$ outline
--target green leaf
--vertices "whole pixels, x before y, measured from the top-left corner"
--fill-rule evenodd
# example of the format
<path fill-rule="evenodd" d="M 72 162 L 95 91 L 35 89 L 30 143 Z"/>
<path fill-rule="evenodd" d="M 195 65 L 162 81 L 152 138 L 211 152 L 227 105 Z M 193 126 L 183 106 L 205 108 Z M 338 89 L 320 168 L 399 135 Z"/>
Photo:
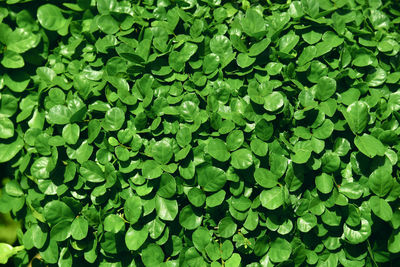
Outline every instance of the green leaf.
<path fill-rule="evenodd" d="M 178 204 L 176 200 L 171 200 L 156 196 L 156 200 L 155 207 L 159 218 L 166 221 L 173 221 L 177 215 L 178 213 Z"/>
<path fill-rule="evenodd" d="M 274 131 L 273 124 L 263 119 L 258 122 L 257 123 L 254 130 L 257 137 L 264 141 L 268 141 L 273 135 Z"/>
<path fill-rule="evenodd" d="M 193 188 L 189 190 L 188 195 L 188 199 L 191 204 L 196 207 L 200 207 L 205 203 L 206 197 L 205 193 L 200 189 L 198 188 Z"/>
<path fill-rule="evenodd" d="M 378 196 L 383 197 L 390 191 L 393 185 L 393 179 L 391 175 L 391 169 L 386 168 L 382 166 L 378 168 L 371 173 L 369 177 L 368 182 L 369 187 L 373 193 L 374 193 Z"/>
<path fill-rule="evenodd" d="M 6 68 L 12 69 L 16 69 L 21 68 L 25 66 L 25 63 L 23 57 L 19 54 L 18 53 L 11 50 L 6 50 L 3 55 L 3 57 L 1 61 L 1 64 Z"/>
<path fill-rule="evenodd" d="M 320 100 L 321 101 L 325 101 L 331 97 L 336 91 L 336 81 L 330 77 L 324 76 L 319 79 L 315 90 L 316 90 L 315 95 L 316 99 Z"/>
<path fill-rule="evenodd" d="M 344 113 L 343 111 L 343 114 L 351 130 L 356 134 L 361 134 L 367 126 L 369 121 L 368 106 L 367 102 L 361 101 L 357 101 L 348 106 L 348 107 Z"/>
<path fill-rule="evenodd" d="M 91 161 L 85 161 L 87 162 L 83 162 L 80 168 L 80 172 L 87 181 L 94 183 L 100 183 L 104 181 L 105 179 L 103 171 L 101 169 L 95 162 Z"/>
<path fill-rule="evenodd" d="M 361 227 L 358 229 L 353 229 L 348 226 L 344 224 L 343 232 L 345 237 L 350 244 L 359 244 L 367 240 L 368 238 L 371 234 L 371 227 L 369 223 L 366 219 L 362 218 L 361 221 Z"/>
<path fill-rule="evenodd" d="M 186 205 L 188 206 L 183 207 L 179 214 L 179 222 L 182 227 L 188 230 L 193 230 L 197 228 L 201 225 L 202 221 L 202 216 L 195 212 L 190 205 Z"/>
<path fill-rule="evenodd" d="M 243 30 L 246 34 L 252 37 L 260 37 L 265 33 L 266 29 L 266 25 L 262 15 L 259 12 L 252 8 L 246 9 L 246 13 L 241 23 Z"/>
<path fill-rule="evenodd" d="M 270 171 L 266 169 L 262 168 L 256 168 L 254 173 L 254 177 L 257 183 L 258 184 L 265 188 L 271 188 L 275 187 L 278 183 L 278 181 L 279 177 Z"/>
<path fill-rule="evenodd" d="M 282 238 L 278 237 L 271 243 L 268 255 L 273 262 L 283 262 L 289 259 L 290 256 L 292 252 L 292 247 L 290 243 L 286 240 Z"/>
<path fill-rule="evenodd" d="M 266 155 L 267 155 L 268 149 L 268 143 L 266 143 L 258 139 L 253 139 L 250 144 L 251 149 L 254 154 L 258 156 L 262 157 Z"/>
<path fill-rule="evenodd" d="M 253 157 L 251 151 L 250 151 L 246 149 L 240 149 L 238 150 L 233 152 L 231 156 L 231 164 L 234 168 L 239 169 L 246 169 L 253 165 Z"/>
<path fill-rule="evenodd" d="M 253 57 L 258 55 L 265 51 L 271 42 L 270 38 L 267 37 L 258 42 L 253 44 L 249 49 L 249 51 L 248 56 Z"/>
<path fill-rule="evenodd" d="M 363 67 L 371 65 L 374 61 L 374 59 L 370 54 L 366 53 L 358 53 L 355 58 L 354 58 L 352 62 L 354 66 L 361 67 Z"/>
<path fill-rule="evenodd" d="M 49 202 L 44 206 L 43 210 L 43 214 L 47 222 L 52 225 L 55 225 L 60 222 L 64 221 L 68 221 L 72 222 L 72 221 L 75 217 L 74 213 L 68 205 L 63 202 L 59 200 L 54 200 L 50 202 Z"/>
<path fill-rule="evenodd" d="M 125 243 L 128 249 L 130 250 L 137 251 L 145 242 L 148 237 L 149 232 L 146 225 L 143 225 L 140 229 L 136 229 L 131 227 L 126 231 L 125 239 Z"/>
<path fill-rule="evenodd" d="M 230 53 L 232 50 L 230 41 L 226 36 L 222 35 L 215 35 L 210 41 L 210 48 L 212 52 L 221 57 L 222 57 L 227 54 L 225 53 Z"/>
<path fill-rule="evenodd" d="M 378 155 L 379 156 L 383 156 L 386 151 L 386 149 L 382 142 L 377 139 L 371 135 L 365 134 L 361 135 L 363 136 L 356 136 L 354 140 L 354 142 L 359 151 L 370 158 L 372 158 Z"/>
<path fill-rule="evenodd" d="M 134 223 L 138 222 L 142 214 L 142 206 L 141 199 L 137 196 L 133 196 L 129 198 L 128 198 L 125 203 L 124 206 L 124 212 L 126 219 L 132 224 L 136 224 Z"/>
<path fill-rule="evenodd" d="M 57 241 L 63 241 L 65 240 L 71 235 L 70 230 L 71 226 L 71 222 L 69 221 L 62 221 L 58 223 L 51 228 L 50 235 L 51 239 Z"/>
<path fill-rule="evenodd" d="M 400 252 L 400 235 L 398 230 L 393 232 L 392 233 L 389 239 L 388 240 L 388 248 L 389 252 L 393 253 L 397 253 Z"/>
<path fill-rule="evenodd" d="M 176 191 L 176 183 L 175 178 L 171 175 L 167 173 L 163 173 L 161 176 L 160 180 L 160 184 L 157 193 L 158 195 L 164 198 L 169 198 L 175 195 Z"/>
<path fill-rule="evenodd" d="M 308 232 L 317 225 L 317 218 L 314 214 L 308 213 L 306 213 L 306 214 L 302 216 L 297 218 L 297 226 L 300 232 Z"/>
<path fill-rule="evenodd" d="M 313 131 L 313 136 L 316 138 L 323 140 L 329 138 L 334 130 L 334 125 L 332 121 L 328 119 L 327 119 L 322 123 L 323 124 L 314 130 Z"/>
<path fill-rule="evenodd" d="M 226 193 L 222 190 L 218 191 L 218 192 L 211 195 L 206 198 L 206 205 L 210 207 L 214 207 L 218 206 L 224 201 Z"/>
<path fill-rule="evenodd" d="M 167 164 L 170 160 L 171 159 L 173 154 L 172 147 L 168 139 L 164 139 L 160 141 L 155 143 L 152 147 L 152 152 L 153 156 L 157 162 L 158 161 L 161 164 Z"/>
<path fill-rule="evenodd" d="M 148 160 L 144 162 L 142 168 L 142 176 L 148 179 L 153 179 L 157 178 L 161 176 L 163 172 L 159 164 L 155 161 L 151 160 Z"/>
<path fill-rule="evenodd" d="M 100 30 L 107 34 L 115 34 L 119 29 L 119 25 L 117 21 L 110 15 L 101 15 L 97 20 L 97 24 Z"/>
<path fill-rule="evenodd" d="M 292 154 L 291 158 L 293 161 L 294 162 L 300 164 L 306 163 L 309 159 L 312 151 L 308 142 L 297 142 L 294 147 L 293 150 L 295 154 Z"/>
<path fill-rule="evenodd" d="M 223 170 L 213 166 L 209 165 L 204 165 L 196 170 L 198 177 L 198 183 L 202 188 L 204 191 L 209 192 L 215 192 L 221 189 L 225 185 L 227 178 L 225 173 Z"/>
<path fill-rule="evenodd" d="M 227 146 L 230 151 L 233 151 L 237 149 L 243 144 L 244 140 L 244 135 L 242 131 L 238 130 L 233 130 L 235 131 L 230 132 L 226 140 Z"/>
<path fill-rule="evenodd" d="M 5 117 L 1 118 L 0 119 L 0 138 L 3 139 L 7 139 L 13 137 L 14 133 L 14 126 L 13 122 L 9 119 Z"/>
<path fill-rule="evenodd" d="M 8 260 L 20 251 L 24 249 L 24 247 L 22 246 L 18 246 L 14 247 L 6 243 L 0 243 L 0 264 L 7 264 Z"/>
<path fill-rule="evenodd" d="M 4 84 L 9 87 L 12 91 L 17 92 L 19 93 L 24 91 L 28 86 L 30 82 L 30 77 L 28 73 L 24 71 L 14 71 L 11 73 L 5 74 L 4 77 Z M 31 100 L 28 98 L 24 100 Z"/>
<path fill-rule="evenodd" d="M 78 140 L 80 135 L 80 129 L 79 125 L 75 124 L 68 124 L 64 127 L 62 132 L 62 136 L 66 142 L 67 143 L 72 145 L 77 143 Z"/>
<path fill-rule="evenodd" d="M 264 107 L 267 111 L 274 112 L 280 109 L 284 104 L 284 98 L 281 93 L 277 92 L 272 92 L 265 97 L 265 100 Z"/>
<path fill-rule="evenodd" d="M 220 58 L 217 54 L 213 53 L 209 53 L 211 54 L 207 54 L 204 58 L 203 67 L 203 71 L 205 74 L 209 74 L 214 72 L 218 67 L 220 62 Z M 177 61 L 175 60 L 170 63 L 176 64 L 173 62 Z M 177 68 L 176 66 L 175 68 Z"/>
<path fill-rule="evenodd" d="M 316 188 L 322 193 L 327 194 L 331 192 L 333 188 L 333 178 L 330 176 L 324 173 L 315 178 L 315 180 Z"/>
<path fill-rule="evenodd" d="M 102 124 L 103 128 L 108 131 L 116 131 L 120 129 L 124 123 L 125 119 L 125 115 L 123 111 L 119 108 L 118 107 L 114 107 L 114 108 L 108 110 L 106 113 L 104 120 Z"/>
<path fill-rule="evenodd" d="M 212 236 L 209 230 L 203 227 L 199 227 L 193 232 L 192 237 L 193 243 L 197 250 L 198 249 L 200 251 L 205 251 L 206 246 L 211 243 L 212 239 Z"/>
<path fill-rule="evenodd" d="M 222 162 L 223 162 L 227 161 L 230 157 L 230 154 L 225 143 L 222 140 L 218 139 L 211 139 L 207 146 L 207 152 L 214 158 Z"/>
<path fill-rule="evenodd" d="M 270 210 L 274 210 L 278 208 L 283 205 L 284 201 L 283 193 L 280 187 L 274 187 L 274 188 L 267 190 L 263 190 L 260 195 L 260 199 L 262 206 Z"/>
<path fill-rule="evenodd" d="M 321 40 L 322 36 L 322 34 L 318 32 L 312 30 L 307 32 L 303 34 L 302 33 L 302 37 L 308 44 L 312 45 L 317 43 Z"/>
<path fill-rule="evenodd" d="M 143 262 L 146 267 L 156 266 L 160 266 L 160 265 L 164 260 L 165 255 L 162 249 L 159 245 L 153 243 L 153 244 L 146 245 L 148 246 L 142 250 L 141 258 Z"/>
<path fill-rule="evenodd" d="M 62 14 L 60 10 L 57 6 L 50 4 L 47 4 L 40 6 L 37 11 L 37 17 L 40 24 L 46 29 L 51 31 L 55 31 L 59 30 L 65 26 L 66 22 L 66 21 Z"/>
<path fill-rule="evenodd" d="M 47 118 L 48 122 L 52 124 L 64 125 L 69 123 L 72 115 L 71 111 L 65 106 L 63 105 L 55 105 L 48 111 Z"/>
<path fill-rule="evenodd" d="M 232 219 L 233 218 L 228 217 L 224 217 L 218 224 L 218 231 L 219 235 L 223 238 L 228 238 L 234 235 L 237 229 L 237 226 Z"/>
<path fill-rule="evenodd" d="M 50 177 L 50 172 L 53 168 L 53 164 L 52 163 L 51 158 L 47 157 L 41 157 L 37 159 L 36 159 L 32 165 L 31 166 L 30 171 L 33 177 L 40 179 L 46 179 Z"/>
<path fill-rule="evenodd" d="M 121 230 L 125 230 L 125 223 L 123 219 L 119 216 L 115 214 L 109 214 L 104 220 L 104 230 L 109 232 L 116 233 L 120 232 Z"/>
<path fill-rule="evenodd" d="M 246 68 L 250 66 L 254 63 L 256 59 L 254 58 L 249 57 L 247 54 L 240 53 L 237 57 L 237 62 L 238 66 L 242 68 Z"/>
<path fill-rule="evenodd" d="M 88 232 L 88 222 L 85 218 L 81 217 L 78 217 L 74 219 L 71 225 L 71 236 L 76 240 L 81 240 L 85 238 L 87 236 Z"/>
<path fill-rule="evenodd" d="M 294 48 L 296 46 L 300 39 L 300 37 L 293 32 L 295 31 L 290 31 L 289 33 L 280 38 L 279 43 L 279 51 L 289 54 Z"/>
<path fill-rule="evenodd" d="M 380 218 L 385 221 L 389 221 L 392 219 L 393 213 L 391 206 L 383 199 L 380 198 L 376 196 L 372 196 L 369 200 L 369 203 L 372 210 L 374 214 Z"/>

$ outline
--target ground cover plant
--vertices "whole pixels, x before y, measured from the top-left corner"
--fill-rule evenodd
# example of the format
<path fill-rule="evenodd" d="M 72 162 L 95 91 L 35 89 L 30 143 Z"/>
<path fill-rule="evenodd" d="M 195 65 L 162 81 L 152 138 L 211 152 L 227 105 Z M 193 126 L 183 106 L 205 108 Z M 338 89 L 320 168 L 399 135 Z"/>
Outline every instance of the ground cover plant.
<path fill-rule="evenodd" d="M 2 183 L 0 198 L 0 212 L 20 222 L 14 244 L 0 243 L 0 262 L 18 266 L 136 266 L 240 267 L 281 266 L 399 266 L 400 248 L 400 189 L 399 178 L 400 68 L 399 43 L 400 3 L 395 0 L 263 0 L 248 1 L 198 0 L 142 0 L 132 1 L 98 0 L 56 1 L 0 0 L 0 164 Z"/>

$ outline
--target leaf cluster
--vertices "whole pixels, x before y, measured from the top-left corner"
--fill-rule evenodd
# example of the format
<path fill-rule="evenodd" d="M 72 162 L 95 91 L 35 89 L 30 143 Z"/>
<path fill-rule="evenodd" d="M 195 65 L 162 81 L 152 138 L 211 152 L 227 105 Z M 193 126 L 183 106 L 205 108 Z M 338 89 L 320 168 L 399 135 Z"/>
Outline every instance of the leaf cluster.
<path fill-rule="evenodd" d="M 34 255 L 41 254 L 35 264 L 46 266 L 209 266 L 213 267 L 304 266 L 376 266 L 400 263 L 400 182 L 399 178 L 400 68 L 400 4 L 394 0 L 295 0 L 289 1 L 153 0 L 131 1 L 102 0 L 53 1 L 3 0 L 0 4 L 0 166 L 13 177 L 0 191 L 0 213 L 9 212 L 24 225 L 18 236 L 20 246 L 0 245 L 1 263 L 12 257 L 15 266 L 26 266 Z"/>

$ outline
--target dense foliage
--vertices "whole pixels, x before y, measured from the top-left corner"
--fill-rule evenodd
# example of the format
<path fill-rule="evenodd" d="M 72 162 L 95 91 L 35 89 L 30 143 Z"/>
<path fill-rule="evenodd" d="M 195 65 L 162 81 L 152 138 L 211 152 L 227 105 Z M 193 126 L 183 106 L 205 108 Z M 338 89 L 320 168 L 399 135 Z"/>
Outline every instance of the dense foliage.
<path fill-rule="evenodd" d="M 228 266 L 376 266 L 384 264 L 398 266 L 400 253 L 400 186 L 399 181 L 400 65 L 399 2 L 395 0 L 261 0 L 257 1 L 191 0 L 141 0 L 133 1 L 99 0 L 56 1 L 0 0 L 0 171 L 10 179 L 1 190 L 0 212 L 9 213 L 22 224 L 14 247 L 0 243 L 0 262 L 6 262 L 8 258 L 17 266 L 26 266 L 36 254 L 34 265 L 85 266 Z"/>

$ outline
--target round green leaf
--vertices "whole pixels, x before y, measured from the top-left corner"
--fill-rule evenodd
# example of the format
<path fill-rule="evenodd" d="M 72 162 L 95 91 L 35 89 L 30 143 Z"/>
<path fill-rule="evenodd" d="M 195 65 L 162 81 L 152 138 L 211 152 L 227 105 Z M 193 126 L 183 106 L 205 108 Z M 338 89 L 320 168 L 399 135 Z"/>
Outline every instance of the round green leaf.
<path fill-rule="evenodd" d="M 123 111 L 119 108 L 117 107 L 113 107 L 115 108 L 110 109 L 107 111 L 102 125 L 105 130 L 110 131 L 116 131 L 120 129 L 124 123 L 125 119 L 125 115 Z"/>
<path fill-rule="evenodd" d="M 189 190 L 188 195 L 188 199 L 191 204 L 196 207 L 200 207 L 205 203 L 206 197 L 206 196 L 202 190 L 198 188 L 193 188 Z"/>
<path fill-rule="evenodd" d="M 297 219 L 297 228 L 302 232 L 308 232 L 317 225 L 317 220 L 316 216 L 310 213 L 306 213 L 306 214 L 298 218 Z"/>
<path fill-rule="evenodd" d="M 147 238 L 149 233 L 147 228 L 144 224 L 140 229 L 136 229 L 131 227 L 126 231 L 125 238 L 125 243 L 128 249 L 131 250 L 136 251 L 143 245 Z"/>
<path fill-rule="evenodd" d="M 165 255 L 162 249 L 159 245 L 153 243 L 151 244 L 150 244 L 142 251 L 141 258 L 143 262 L 144 266 L 148 267 L 155 266 L 159 266 L 164 260 Z"/>
<path fill-rule="evenodd" d="M 204 165 L 196 170 L 198 177 L 198 184 L 202 187 L 204 191 L 209 192 L 214 192 L 220 190 L 225 184 L 227 179 L 226 176 L 225 172 L 223 170 L 213 166 L 209 165 Z"/>
<path fill-rule="evenodd" d="M 119 25 L 117 21 L 110 15 L 100 15 L 102 16 L 98 17 L 97 24 L 100 30 L 107 34 L 115 34 L 119 29 Z"/>
<path fill-rule="evenodd" d="M 51 4 L 46 4 L 41 6 L 40 6 L 37 11 L 37 17 L 40 24 L 46 29 L 51 31 L 55 31 L 59 30 L 64 27 L 66 21 L 62 14 L 60 9 L 56 6 Z"/>
<path fill-rule="evenodd" d="M 366 102 L 362 101 L 357 101 L 348 106 L 347 110 L 343 113 L 350 128 L 355 134 L 359 134 L 362 133 L 367 126 L 368 122 L 369 122 L 368 105 Z"/>
<path fill-rule="evenodd" d="M 240 149 L 238 150 L 233 152 L 231 156 L 231 164 L 234 168 L 239 169 L 246 169 L 250 167 L 253 163 L 253 156 L 251 152 L 247 149 Z"/>
<path fill-rule="evenodd" d="M 278 208 L 283 205 L 284 201 L 282 189 L 279 187 L 274 187 L 274 188 L 267 190 L 263 190 L 260 195 L 260 199 L 262 206 L 270 210 L 274 210 Z"/>
<path fill-rule="evenodd" d="M 264 107 L 267 111 L 274 112 L 280 109 L 284 104 L 284 98 L 281 93 L 277 92 L 272 92 L 265 97 L 265 100 Z"/>
<path fill-rule="evenodd" d="M 392 232 L 392 233 L 389 239 L 388 240 L 388 248 L 389 252 L 394 253 L 399 253 L 400 251 L 400 231 L 399 230 Z"/>
<path fill-rule="evenodd" d="M 218 224 L 218 231 L 219 235 L 223 238 L 228 238 L 234 235 L 237 229 L 237 226 L 235 222 L 229 217 L 224 217 Z"/>
<path fill-rule="evenodd" d="M 45 205 L 43 209 L 43 213 L 44 217 L 48 223 L 52 225 L 56 225 L 58 223 L 66 220 L 68 221 L 72 221 L 75 217 L 75 215 L 69 206 L 63 202 L 58 200 L 54 200 L 50 202 L 49 202 Z"/>
<path fill-rule="evenodd" d="M 157 194 L 162 197 L 165 198 L 169 198 L 173 196 L 175 194 L 176 190 L 176 183 L 175 178 L 171 175 L 167 173 L 163 173 L 161 176 L 160 180 L 160 184 L 158 188 Z"/>
<path fill-rule="evenodd" d="M 250 66 L 255 62 L 256 58 L 252 58 L 250 57 L 246 54 L 240 53 L 237 57 L 237 62 L 238 66 L 242 68 L 246 68 Z"/>
<path fill-rule="evenodd" d="M 321 193 L 326 194 L 330 193 L 332 191 L 333 187 L 333 178 L 327 174 L 323 173 L 315 178 L 315 181 L 316 187 Z"/>
<path fill-rule="evenodd" d="M 129 198 L 128 198 L 125 203 L 124 206 L 124 213 L 126 218 L 131 224 L 135 224 L 140 218 L 142 214 L 142 206 L 141 199 L 137 196 L 133 196 Z"/>
<path fill-rule="evenodd" d="M 182 227 L 188 230 L 193 230 L 197 228 L 201 225 L 202 221 L 202 217 L 201 215 L 197 215 L 190 205 L 186 205 L 180 212 L 179 217 L 179 222 Z"/>
<path fill-rule="evenodd" d="M 16 69 L 21 68 L 25 66 L 24 58 L 19 54 L 18 53 L 11 50 L 6 50 L 3 55 L 3 57 L 1 61 L 1 64 L 6 68 L 12 69 Z"/>
<path fill-rule="evenodd" d="M 368 238 L 371 234 L 371 228 L 370 224 L 366 219 L 362 218 L 361 221 L 361 227 L 357 229 L 350 228 L 350 227 L 345 224 L 344 225 L 344 226 L 343 232 L 345 237 L 349 242 L 351 244 L 359 244 L 363 242 L 368 239 Z"/>
<path fill-rule="evenodd" d="M 24 146 L 24 142 L 23 139 L 18 137 L 14 142 L 10 143 L 0 143 L 0 163 L 3 163 L 8 161 L 15 157 L 18 153 L 23 147 Z"/>
<path fill-rule="evenodd" d="M 212 236 L 209 230 L 203 227 L 199 227 L 193 232 L 192 237 L 193 243 L 197 250 L 198 249 L 200 251 L 204 251 L 206 246 L 211 243 L 212 239 Z"/>
<path fill-rule="evenodd" d="M 64 125 L 69 123 L 72 115 L 71 111 L 65 106 L 63 105 L 55 105 L 48 111 L 47 118 L 49 122 L 49 123 L 54 124 Z"/>
<path fill-rule="evenodd" d="M 79 125 L 75 124 L 68 124 L 64 127 L 62 132 L 62 136 L 66 142 L 66 143 L 70 144 L 74 144 L 78 141 L 80 134 L 80 129 Z"/>
<path fill-rule="evenodd" d="M 279 177 L 270 171 L 266 169 L 262 168 L 256 168 L 254 173 L 254 177 L 257 183 L 263 187 L 266 188 L 272 188 L 276 186 L 278 182 Z"/>
<path fill-rule="evenodd" d="M 156 161 L 152 160 L 147 160 L 143 163 L 142 168 L 142 176 L 148 179 L 154 179 L 159 177 L 162 175 L 163 171 L 160 166 Z"/>
<path fill-rule="evenodd" d="M 168 139 L 164 139 L 160 141 L 155 143 L 152 147 L 152 152 L 153 156 L 157 162 L 158 161 L 161 164 L 167 164 L 170 160 L 171 159 L 173 154 L 172 147 Z"/>
<path fill-rule="evenodd" d="M 8 118 L 4 117 L 0 117 L 0 138 L 2 139 L 6 139 L 11 138 L 14 134 L 14 125 L 12 121 Z"/>
<path fill-rule="evenodd" d="M 292 252 L 292 247 L 290 243 L 286 240 L 282 238 L 276 238 L 271 244 L 270 251 L 269 249 L 268 255 L 273 262 L 283 262 L 289 259 L 290 256 Z"/>
<path fill-rule="evenodd" d="M 257 137 L 264 141 L 268 141 L 272 136 L 274 132 L 273 124 L 263 119 L 258 122 L 257 123 L 254 130 Z"/>
<path fill-rule="evenodd" d="M 218 160 L 223 162 L 227 161 L 230 157 L 230 153 L 229 153 L 226 145 L 222 140 L 218 139 L 213 139 L 208 143 L 207 148 L 207 152 L 214 158 Z"/>
<path fill-rule="evenodd" d="M 376 139 L 374 136 L 366 134 L 361 135 L 363 136 L 356 136 L 354 140 L 354 142 L 356 146 L 362 153 L 371 158 L 375 157 L 376 155 L 381 156 L 383 156 L 386 151 L 385 147 L 380 140 Z"/>
<path fill-rule="evenodd" d="M 369 203 L 374 214 L 380 218 L 385 221 L 389 221 L 392 219 L 393 213 L 391 206 L 383 199 L 380 198 L 376 196 L 372 196 L 369 200 Z"/>
<path fill-rule="evenodd" d="M 155 205 L 156 211 L 159 218 L 166 221 L 173 221 L 177 215 L 178 213 L 178 204 L 176 200 L 171 200 L 160 197 L 156 197 Z"/>
<path fill-rule="evenodd" d="M 87 236 L 88 232 L 88 222 L 85 218 L 81 217 L 78 217 L 74 219 L 71 225 L 71 232 L 72 238 L 74 238 L 76 240 L 81 240 L 85 238 Z"/>
<path fill-rule="evenodd" d="M 230 132 L 228 136 L 227 137 L 226 141 L 228 149 L 231 151 L 238 149 L 243 143 L 244 141 L 244 135 L 242 131 L 238 130 L 233 130 L 235 131 Z"/>
<path fill-rule="evenodd" d="M 125 223 L 121 217 L 115 214 L 109 214 L 104 220 L 104 230 L 107 231 L 115 233 L 117 233 L 122 230 L 125 229 Z"/>
<path fill-rule="evenodd" d="M 373 171 L 369 177 L 368 182 L 369 187 L 373 193 L 374 193 L 378 196 L 383 197 L 392 189 L 393 183 L 393 179 L 391 174 L 391 170 L 383 166 L 382 166 Z"/>
<path fill-rule="evenodd" d="M 321 77 L 318 81 L 317 85 L 316 86 L 316 90 L 315 95 L 316 99 L 323 101 L 324 101 L 330 98 L 336 91 L 336 81 L 333 79 L 329 77 L 325 76 L 326 77 Z"/>

